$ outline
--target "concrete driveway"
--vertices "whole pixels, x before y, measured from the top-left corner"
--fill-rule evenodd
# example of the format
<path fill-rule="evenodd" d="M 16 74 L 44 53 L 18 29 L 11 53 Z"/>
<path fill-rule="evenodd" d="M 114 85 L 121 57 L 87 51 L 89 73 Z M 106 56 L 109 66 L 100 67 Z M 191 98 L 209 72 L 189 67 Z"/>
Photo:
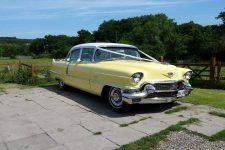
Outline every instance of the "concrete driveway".
<path fill-rule="evenodd" d="M 92 150 L 107 149 L 114 149 L 122 145 L 139 139 L 145 136 L 156 133 L 166 128 L 171 125 L 187 119 L 191 117 L 198 117 L 202 122 L 198 125 L 192 125 L 186 127 L 190 130 L 197 131 L 206 135 L 211 135 L 216 133 L 221 130 L 225 129 L 225 121 L 223 118 L 212 116 L 207 113 L 214 109 L 203 106 L 193 106 L 189 104 L 180 103 L 175 105 L 139 105 L 135 106 L 131 113 L 121 114 L 113 112 L 107 104 L 101 98 L 75 89 L 71 89 L 68 91 L 61 91 L 56 87 L 50 87 L 46 88 L 35 88 L 19 90 L 20 89 L 9 89 L 7 94 L 0 95 L 0 150 L 22 150 L 26 149 L 39 150 L 79 150 L 88 149 Z M 173 114 L 165 114 L 164 111 L 176 106 L 178 105 L 183 105 L 187 106 L 191 109 Z M 121 124 L 128 124 L 133 121 L 140 121 L 125 127 L 121 127 Z"/>

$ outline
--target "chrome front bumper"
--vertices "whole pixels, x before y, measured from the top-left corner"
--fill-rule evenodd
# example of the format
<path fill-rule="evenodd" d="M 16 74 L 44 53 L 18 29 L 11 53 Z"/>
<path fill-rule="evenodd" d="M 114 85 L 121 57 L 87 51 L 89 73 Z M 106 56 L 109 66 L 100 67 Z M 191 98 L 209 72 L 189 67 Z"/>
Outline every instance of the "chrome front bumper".
<path fill-rule="evenodd" d="M 157 83 L 151 84 L 153 83 L 148 83 L 142 86 L 141 88 L 137 89 L 133 89 L 129 90 L 129 89 L 122 90 L 122 94 L 123 100 L 124 101 L 129 104 L 136 104 L 134 103 L 143 104 L 148 104 L 165 103 L 169 103 L 174 101 L 178 99 L 177 98 L 188 96 L 193 89 L 189 83 L 182 81 L 173 81 L 164 83 L 163 82 Z M 163 88 L 165 89 L 159 89 L 153 85 L 155 85 L 158 84 L 157 86 L 161 84 L 165 86 L 165 85 L 169 84 L 173 85 L 171 84 L 177 85 L 176 89 L 169 89 Z"/>

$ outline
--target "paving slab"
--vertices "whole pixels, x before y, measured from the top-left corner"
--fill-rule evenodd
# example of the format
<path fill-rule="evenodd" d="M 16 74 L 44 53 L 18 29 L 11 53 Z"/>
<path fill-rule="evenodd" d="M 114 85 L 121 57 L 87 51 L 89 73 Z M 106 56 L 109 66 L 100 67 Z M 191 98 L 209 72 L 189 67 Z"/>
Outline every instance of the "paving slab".
<path fill-rule="evenodd" d="M 0 143 L 0 150 L 7 150 L 6 144 L 4 143 Z"/>
<path fill-rule="evenodd" d="M 35 103 L 29 99 L 19 98 L 21 97 L 16 97 L 12 98 L 8 97 L 8 98 L 4 100 L 2 105 L 5 107 L 7 107 L 12 110 L 18 114 L 22 115 L 27 114 L 32 114 L 30 113 L 41 111 L 43 108 L 39 105 Z"/>
<path fill-rule="evenodd" d="M 40 135 L 36 135 L 29 137 L 17 140 L 9 142 L 6 143 L 9 150 L 41 150 L 49 148 L 57 145 L 57 143 L 47 135 L 45 134 L 38 134 Z"/>
<path fill-rule="evenodd" d="M 189 130 L 200 133 L 207 136 L 211 136 L 219 132 L 220 131 L 224 130 L 224 128 L 220 126 L 213 124 L 206 123 L 204 122 L 200 122 L 200 123 L 188 125 L 185 125 L 184 127 Z"/>
<path fill-rule="evenodd" d="M 48 131 L 47 133 L 56 141 L 58 142 L 56 143 L 62 144 L 70 142 L 73 142 L 80 139 L 84 139 L 88 137 L 88 136 L 92 136 L 94 134 L 92 133 L 86 129 L 79 125 L 72 125 L 66 128 L 59 128 L 56 130 Z"/>
<path fill-rule="evenodd" d="M 217 125 L 223 127 L 224 127 L 225 130 L 225 118 L 216 116 L 215 115 L 211 115 L 207 113 L 202 113 L 198 115 L 197 118 L 198 118 L 202 121 L 206 123 L 211 124 Z"/>
<path fill-rule="evenodd" d="M 68 150 L 68 148 L 66 146 L 62 145 L 58 145 L 47 149 L 45 150 Z"/>
<path fill-rule="evenodd" d="M 176 124 L 181 121 L 187 120 L 186 119 L 186 118 L 172 114 L 167 114 L 162 113 L 158 114 L 152 115 L 152 119 L 153 118 L 160 121 L 161 122 L 163 122 L 169 125 Z"/>
<path fill-rule="evenodd" d="M 7 119 L 1 119 L 0 122 L 0 131 L 2 139 L 6 142 L 6 141 L 10 141 L 18 139 L 27 137 L 38 134 L 43 133 L 43 130 L 36 124 L 24 116 L 17 116 L 19 117 L 15 117 Z"/>
<path fill-rule="evenodd" d="M 209 111 L 220 111 L 220 110 L 205 106 L 186 103 L 180 103 L 173 105 L 150 105 L 143 107 L 139 104 L 131 113 L 120 114 L 111 110 L 109 106 L 98 97 L 78 90 L 61 91 L 54 87 L 47 88 L 36 88 L 19 90 L 17 89 L 10 89 L 7 94 L 0 95 L 0 150 L 5 150 L 4 142 L 9 146 L 8 150 L 15 149 L 42 149 L 53 150 L 96 149 L 114 149 L 121 145 L 129 143 L 139 139 L 142 137 L 159 132 L 167 127 L 180 121 L 186 120 L 192 117 L 198 118 L 202 121 L 198 124 L 193 124 L 185 127 L 190 130 L 198 132 L 210 136 L 224 129 L 225 129 L 225 119 L 220 117 L 214 116 L 208 114 Z M 176 107 L 179 106 L 187 106 L 189 110 L 186 110 L 171 114 L 165 114 L 164 112 L 170 108 Z M 120 124 L 128 124 L 134 121 L 139 121 L 137 124 L 132 124 L 127 127 L 120 127 Z M 101 132 L 101 135 L 92 135 L 96 132 Z M 152 117 L 145 120 L 139 120 L 145 117 Z"/>
<path fill-rule="evenodd" d="M 139 139 L 147 135 L 147 134 L 137 131 L 129 127 L 119 127 L 117 128 L 112 131 L 107 131 L 102 133 L 103 136 L 108 139 L 114 143 L 118 144 L 116 145 L 121 145 L 129 143 Z"/>
<path fill-rule="evenodd" d="M 119 127 L 119 125 L 113 122 L 103 118 L 96 120 L 91 119 L 87 121 L 80 124 L 89 130 L 94 133 L 98 132 L 102 132 L 111 131 L 113 132 L 114 129 Z"/>
<path fill-rule="evenodd" d="M 136 115 L 128 115 L 118 114 L 118 113 L 114 116 L 115 115 L 109 116 L 102 116 L 105 118 L 114 122 L 118 124 L 124 124 L 139 120 L 143 118 L 142 116 Z M 114 111 L 113 113 L 115 113 Z"/>
<path fill-rule="evenodd" d="M 131 128 L 149 135 L 152 134 L 153 134 L 165 129 L 171 125 L 166 123 L 165 122 L 150 118 L 148 119 L 147 119 L 143 121 L 141 121 L 135 124 L 129 125 Z"/>
<path fill-rule="evenodd" d="M 4 105 L 0 103 L 0 120 L 10 118 L 14 116 L 18 116 L 20 114 L 16 113 L 18 112 L 16 111 L 12 108 L 6 105 Z"/>
<path fill-rule="evenodd" d="M 65 128 L 75 123 L 74 122 L 74 121 L 66 116 L 66 115 L 55 113 L 54 113 L 50 111 L 43 111 L 45 112 L 41 112 L 34 114 L 28 116 L 30 120 L 31 120 L 37 124 L 45 131 L 54 130 L 60 128 L 64 129 Z"/>
<path fill-rule="evenodd" d="M 118 147 L 119 146 L 110 141 L 100 135 L 93 135 L 86 138 L 83 138 L 72 142 L 70 143 L 66 143 L 65 146 L 70 150 L 112 150 Z"/>

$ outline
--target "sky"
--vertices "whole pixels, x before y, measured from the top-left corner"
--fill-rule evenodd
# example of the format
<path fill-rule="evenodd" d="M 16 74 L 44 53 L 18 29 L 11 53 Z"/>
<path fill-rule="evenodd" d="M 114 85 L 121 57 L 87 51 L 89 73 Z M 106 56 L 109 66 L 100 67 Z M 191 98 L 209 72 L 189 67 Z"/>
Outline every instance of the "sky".
<path fill-rule="evenodd" d="M 105 20 L 106 21 L 112 19 L 117 20 L 132 17 L 151 14 L 164 13 L 170 18 L 179 24 L 185 23 L 191 21 L 204 25 L 221 24 L 220 20 L 214 19 L 221 11 L 225 11 L 225 0 L 0 0 L 0 37 L 5 36 L 9 37 L 28 38 L 34 39 L 35 38 L 41 38 L 47 35 L 61 35 L 76 36 L 78 30 L 85 29 L 91 31 L 97 30 L 99 25 Z"/>

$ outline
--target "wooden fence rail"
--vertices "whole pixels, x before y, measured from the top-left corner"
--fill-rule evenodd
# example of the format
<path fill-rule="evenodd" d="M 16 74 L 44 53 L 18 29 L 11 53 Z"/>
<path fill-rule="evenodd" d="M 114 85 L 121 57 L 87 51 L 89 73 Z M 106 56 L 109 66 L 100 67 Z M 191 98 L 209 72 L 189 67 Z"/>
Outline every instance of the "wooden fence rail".
<path fill-rule="evenodd" d="M 0 67 L 1 66 L 9 68 L 12 68 L 12 66 L 16 66 L 20 67 L 18 66 L 25 67 L 31 70 L 32 78 L 33 78 L 38 74 L 37 69 L 49 69 L 50 65 L 34 65 L 29 63 L 19 62 L 17 63 L 0 63 Z"/>
<path fill-rule="evenodd" d="M 213 80 L 211 81 L 218 80 L 225 80 L 225 64 L 222 64 L 221 61 L 216 60 L 216 58 L 214 57 L 209 60 L 209 63 L 178 63 L 172 64 L 181 67 L 188 68 L 192 70 L 193 72 L 193 78 L 197 78 L 203 80 Z M 26 67 L 30 69 L 32 74 L 32 78 L 38 75 L 38 69 L 49 69 L 50 65 L 37 65 L 26 63 L 20 62 L 18 63 L 0 63 L 0 67 L 2 66 L 11 67 L 12 69 L 12 66 L 21 66 Z M 163 57 L 161 55 L 160 60 L 163 61 Z"/>
<path fill-rule="evenodd" d="M 198 78 L 202 80 L 203 80 L 203 77 L 208 77 L 208 80 L 214 81 L 215 80 L 225 80 L 225 73 L 224 75 L 222 71 L 222 67 L 224 67 L 225 67 L 225 64 L 222 64 L 221 61 L 216 60 L 216 58 L 215 57 L 211 57 L 209 63 L 178 63 L 172 64 L 178 66 L 185 68 L 188 68 L 192 70 L 193 72 L 193 78 Z M 160 60 L 163 60 L 162 56 L 161 58 L 160 56 Z"/>

